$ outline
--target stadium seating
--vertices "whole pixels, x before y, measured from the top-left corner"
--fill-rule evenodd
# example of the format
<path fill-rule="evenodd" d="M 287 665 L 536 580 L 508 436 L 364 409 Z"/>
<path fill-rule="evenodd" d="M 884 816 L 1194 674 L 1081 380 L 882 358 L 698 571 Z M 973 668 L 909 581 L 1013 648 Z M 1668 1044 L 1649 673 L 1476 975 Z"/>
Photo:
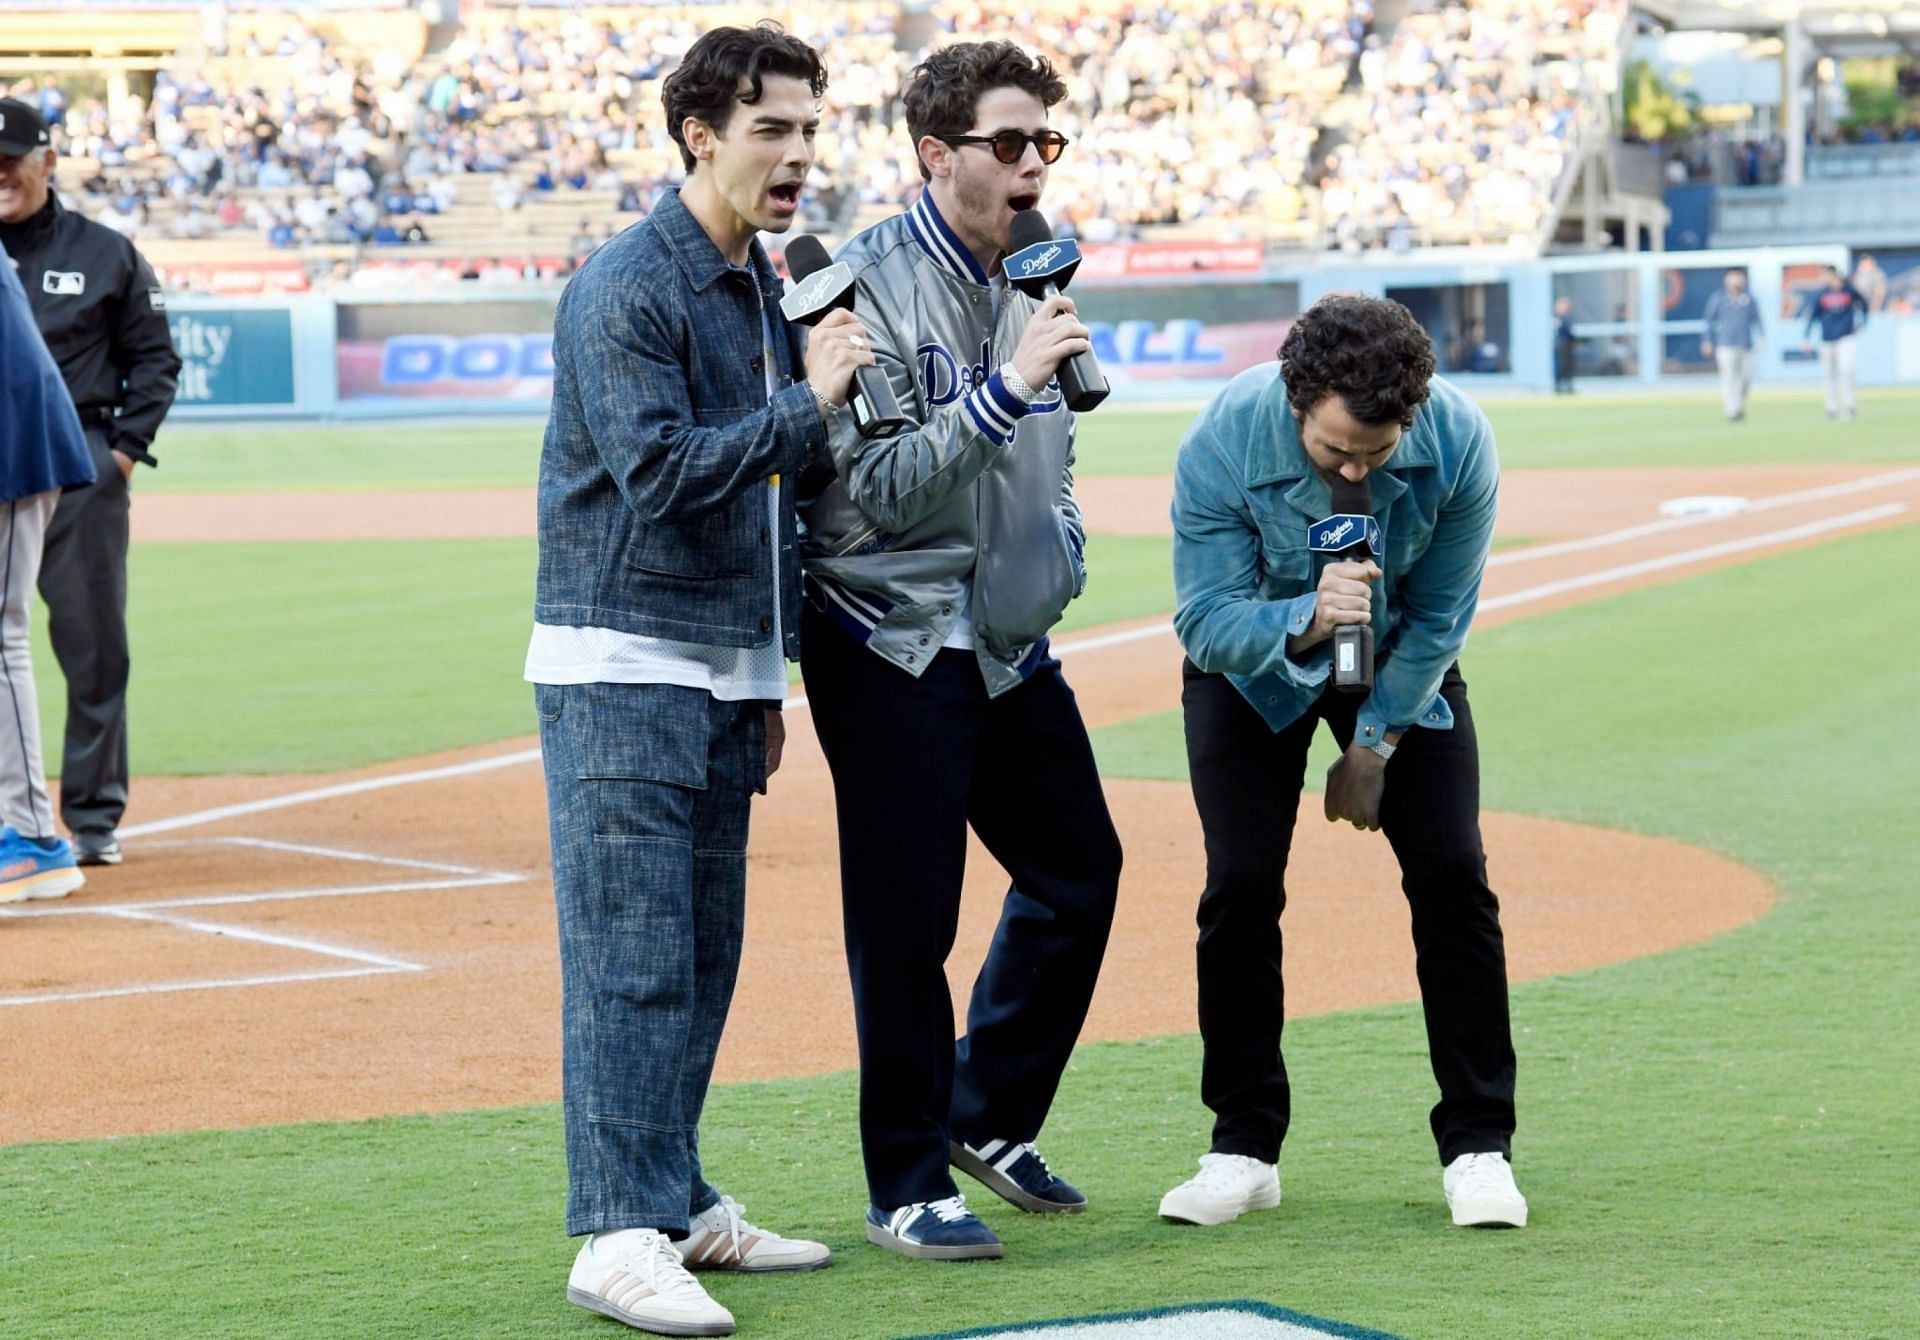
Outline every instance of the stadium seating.
<path fill-rule="evenodd" d="M 897 95 L 919 54 L 938 43 L 1003 36 L 1051 56 L 1070 86 L 1052 121 L 1075 142 L 1054 170 L 1047 205 L 1053 221 L 1093 241 L 1155 236 L 1258 239 L 1270 246 L 1397 246 L 1505 240 L 1537 231 L 1569 166 L 1591 95 L 1615 78 L 1625 0 L 1383 0 L 1291 0 L 1291 4 L 1171 0 L 1150 8 L 1115 0 L 1038 0 L 1018 8 L 955 0 L 908 7 L 882 0 L 822 4 L 468 5 L 457 20 L 433 26 L 419 10 L 372 1 L 349 8 L 272 8 L 181 14 L 123 11 L 155 51 L 151 88 L 136 79 L 108 99 L 67 92 L 59 75 L 9 90 L 60 104 L 63 190 L 179 274 L 201 274 L 210 251 L 241 264 L 300 258 L 318 278 L 340 278 L 356 259 L 430 261 L 416 270 L 437 276 L 493 256 L 560 270 L 633 218 L 682 171 L 658 112 L 660 82 L 701 30 L 770 15 L 831 55 L 832 76 L 805 229 L 841 236 L 906 205 L 921 186 Z M 124 13 L 99 4 L 64 20 L 71 49 L 106 53 Z"/>

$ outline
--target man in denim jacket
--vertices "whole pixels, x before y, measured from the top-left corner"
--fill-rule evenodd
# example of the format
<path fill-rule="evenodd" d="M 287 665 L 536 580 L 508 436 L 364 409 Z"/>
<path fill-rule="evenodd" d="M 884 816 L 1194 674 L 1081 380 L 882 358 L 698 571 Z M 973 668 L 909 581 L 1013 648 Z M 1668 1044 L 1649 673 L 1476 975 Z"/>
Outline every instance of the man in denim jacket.
<path fill-rule="evenodd" d="M 757 1229 L 702 1176 L 696 1129 L 740 962 L 749 804 L 779 762 L 786 657 L 797 653 L 799 576 L 792 497 L 794 475 L 824 445 L 827 408 L 844 400 L 854 368 L 871 361 L 858 320 L 845 311 L 826 318 L 804 357 L 777 304 L 781 286 L 754 235 L 789 228 L 810 166 L 825 74 L 815 51 L 775 27 L 708 32 L 663 85 L 668 125 L 689 171 L 684 188 L 663 194 L 649 218 L 599 249 L 569 284 L 556 313 L 554 397 L 540 467 L 536 624 L 525 671 L 535 688 L 547 782 L 561 953 L 568 1232 L 587 1235 L 569 1278 L 569 1300 L 640 1329 L 683 1335 L 731 1334 L 734 1320 L 685 1269 L 806 1270 L 829 1263 L 826 1247 Z"/>
<path fill-rule="evenodd" d="M 1208 875 L 1198 914 L 1199 1017 L 1203 1041 L 1202 1099 L 1217 1115 L 1199 1175 L 1166 1194 L 1159 1211 L 1169 1219 L 1213 1225 L 1280 1202 L 1277 1160 L 1290 1117 L 1290 1086 L 1279 1046 L 1283 1020 L 1280 919 L 1288 854 L 1311 738 L 1322 720 L 1345 751 L 1327 775 L 1325 817 L 1387 833 L 1409 901 L 1431 1060 L 1442 1097 L 1430 1116 L 1454 1224 L 1524 1226 L 1527 1208 L 1509 1170 L 1515 1074 L 1498 903 L 1488 887 L 1478 823 L 1479 757 L 1458 656 L 1476 605 L 1494 525 L 1498 470 L 1491 430 L 1479 408 L 1435 373 L 1431 342 L 1402 305 L 1370 297 L 1327 297 L 1294 324 L 1275 363 L 1239 375 L 1191 428 L 1178 453 L 1173 510 L 1177 632 L 1186 651 L 1183 702 L 1191 781 L 1205 836 Z M 1368 481 L 1382 539 L 1379 562 L 1335 559 L 1308 549 L 1309 526 L 1332 512 L 1330 480 Z M 1330 641 L 1338 626 L 1370 623 L 1377 645 L 1375 685 L 1365 698 L 1329 687 Z"/>

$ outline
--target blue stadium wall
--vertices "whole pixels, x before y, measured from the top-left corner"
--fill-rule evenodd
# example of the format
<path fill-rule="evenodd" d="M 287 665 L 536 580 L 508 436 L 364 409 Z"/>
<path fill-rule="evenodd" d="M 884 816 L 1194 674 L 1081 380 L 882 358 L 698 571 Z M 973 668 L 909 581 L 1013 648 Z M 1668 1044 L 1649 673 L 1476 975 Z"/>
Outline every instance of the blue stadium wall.
<path fill-rule="evenodd" d="M 1240 370 L 1272 358 L 1293 316 L 1329 292 L 1364 292 L 1403 300 L 1433 335 L 1444 373 L 1475 392 L 1540 392 L 1552 386 L 1551 308 L 1559 295 L 1574 300 L 1578 381 L 1586 390 L 1704 387 L 1713 367 L 1699 352 L 1702 309 L 1728 267 L 1745 267 L 1766 320 L 1768 341 L 1755 370 L 1760 383 L 1816 383 L 1818 362 L 1801 348 L 1798 307 L 1824 264 L 1848 264 L 1844 246 L 1556 257 L 1541 261 L 1322 263 L 1256 275 L 1179 277 L 1075 288 L 1118 399 L 1140 403 L 1204 399 Z M 551 320 L 557 292 L 505 294 L 481 289 L 450 294 L 236 299 L 175 296 L 169 314 L 184 366 L 176 419 L 353 418 L 544 413 L 551 388 Z M 1859 375 L 1863 385 L 1920 380 L 1920 315 L 1880 313 L 1860 336 Z"/>

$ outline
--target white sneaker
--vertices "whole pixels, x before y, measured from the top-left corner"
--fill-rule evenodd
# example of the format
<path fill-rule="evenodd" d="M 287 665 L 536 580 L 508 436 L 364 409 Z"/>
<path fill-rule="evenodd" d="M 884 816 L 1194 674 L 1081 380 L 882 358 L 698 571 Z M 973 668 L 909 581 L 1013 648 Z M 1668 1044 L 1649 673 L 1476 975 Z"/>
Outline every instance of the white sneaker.
<path fill-rule="evenodd" d="M 1443 1171 L 1443 1188 L 1455 1225 L 1524 1228 L 1527 1222 L 1528 1208 L 1526 1200 L 1517 1188 L 1510 1166 L 1505 1156 L 1497 1152 L 1460 1154 Z"/>
<path fill-rule="evenodd" d="M 1159 1213 L 1163 1218 L 1208 1226 L 1229 1222 L 1247 1211 L 1276 1208 L 1282 1200 L 1276 1164 L 1264 1162 L 1250 1156 L 1210 1153 L 1200 1156 L 1200 1174 L 1169 1191 L 1160 1202 Z"/>
<path fill-rule="evenodd" d="M 824 1244 L 806 1240 L 787 1239 L 744 1220 L 744 1206 L 725 1195 L 722 1200 L 691 1220 L 691 1235 L 677 1246 L 687 1267 L 692 1270 L 799 1271 L 818 1269 L 832 1263 L 831 1253 Z"/>
<path fill-rule="evenodd" d="M 567 1294 L 572 1303 L 650 1333 L 675 1336 L 720 1336 L 733 1334 L 736 1324 L 730 1312 L 710 1298 L 697 1280 L 684 1268 L 679 1251 L 664 1234 L 652 1229 L 628 1229 L 591 1235 L 581 1248 L 570 1273 Z"/>

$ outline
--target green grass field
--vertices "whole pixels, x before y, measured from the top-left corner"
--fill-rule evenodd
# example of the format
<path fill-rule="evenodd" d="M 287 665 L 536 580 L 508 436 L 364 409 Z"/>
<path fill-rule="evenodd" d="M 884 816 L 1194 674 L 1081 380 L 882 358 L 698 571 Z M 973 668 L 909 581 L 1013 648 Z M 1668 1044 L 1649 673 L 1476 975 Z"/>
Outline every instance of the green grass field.
<path fill-rule="evenodd" d="M 1461 1337 L 1911 1337 L 1920 1317 L 1920 986 L 1920 905 L 1912 895 L 1920 761 L 1906 745 L 1920 711 L 1920 587 L 1920 528 L 1908 526 L 1725 569 L 1476 634 L 1466 660 L 1483 747 L 1486 805 L 1670 836 L 1722 851 L 1767 873 L 1782 895 L 1767 918 L 1706 944 L 1514 989 L 1522 1109 L 1516 1160 L 1534 1217 L 1523 1233 L 1466 1233 L 1447 1226 L 1424 1113 L 1433 1096 L 1417 1008 L 1409 1005 L 1294 1021 L 1287 1036 L 1297 1101 L 1281 1210 L 1205 1232 L 1160 1224 L 1152 1207 L 1207 1143 L 1192 1036 L 1081 1048 L 1042 1143 L 1095 1205 L 1074 1222 L 1040 1222 L 975 1196 L 1010 1248 L 1002 1264 L 954 1267 L 909 1262 L 865 1246 L 851 1075 L 716 1089 L 702 1133 L 707 1167 L 766 1224 L 827 1240 L 842 1259 L 813 1277 L 715 1281 L 746 1337 L 881 1337 L 1244 1296 L 1421 1340 Z M 0 1336 L 606 1336 L 623 1333 L 566 1305 L 559 1109 L 544 1106 L 439 1117 L 0 1148 Z M 524 647 L 529 546 L 409 545 L 399 574 L 372 545 L 154 546 L 140 555 L 142 599 L 174 591 L 136 626 L 136 763 L 155 772 L 164 716 L 196 697 L 235 725 L 181 732 L 165 748 L 180 770 L 325 765 L 308 753 L 325 702 L 332 731 L 376 743 L 408 716 L 447 716 L 427 734 L 448 744 L 525 730 Z M 1503 424 L 1508 461 L 1624 441 L 1621 463 L 1649 449 L 1643 435 L 1687 406 L 1555 401 L 1551 439 Z M 1167 607 L 1164 546 L 1101 539 L 1093 556 L 1117 593 L 1088 623 Z M 1109 775 L 1182 777 L 1178 718 L 1165 714 L 1098 733 L 1096 748 Z M 1774 459 L 1920 459 L 1912 438 L 1833 448 L 1803 426 L 1797 448 L 1782 432 L 1745 440 Z M 389 697 L 373 686 L 416 663 L 439 673 Z M 447 586 L 487 587 L 438 622 Z M 256 595 L 248 613 L 226 609 L 242 570 Z M 1167 928 L 1169 953 L 1188 954 L 1185 923 Z M 193 667 L 160 693 L 170 657 Z M 1748 428 L 1766 428 L 1776 407 L 1763 400 Z"/>
<path fill-rule="evenodd" d="M 1841 426 L 1825 422 L 1817 391 L 1759 391 L 1746 423 L 1725 424 L 1713 395 L 1682 393 L 1643 396 L 1511 397 L 1487 402 L 1506 468 L 1605 467 L 1694 464 L 1909 461 L 1915 456 L 1920 390 L 1871 389 L 1861 393 L 1861 418 Z M 139 490 L 189 492 L 269 489 L 529 487 L 535 482 L 542 423 L 535 419 L 438 425 L 425 421 L 298 427 L 184 425 L 166 428 L 156 448 L 165 465 L 137 475 Z M 1166 474 L 1193 412 L 1183 410 L 1127 411 L 1114 406 L 1083 418 L 1077 470 L 1082 475 Z"/>
<path fill-rule="evenodd" d="M 1417 1011 L 1406 1006 L 1296 1022 L 1288 1034 L 1300 1110 L 1283 1165 L 1289 1198 L 1281 1211 L 1206 1234 L 1159 1224 L 1151 1207 L 1206 1143 L 1192 1037 L 1081 1050 L 1044 1145 L 1096 1201 L 1089 1215 L 1065 1224 L 988 1211 L 1011 1247 L 1003 1265 L 949 1268 L 907 1262 L 858 1245 L 861 1192 L 850 1076 L 720 1089 L 704 1127 L 707 1163 L 767 1221 L 828 1240 L 844 1257 L 831 1272 L 793 1280 L 726 1279 L 715 1286 L 750 1335 L 879 1336 L 1181 1301 L 1248 1296 L 1409 1336 L 1903 1336 L 1920 1310 L 1920 1154 L 1907 1134 L 1920 1092 L 1920 1022 L 1912 997 L 1920 911 L 1911 898 L 1911 799 L 1920 792 L 1920 761 L 1884 746 L 1886 724 L 1920 715 L 1914 636 L 1838 676 L 1831 648 L 1854 631 L 1856 608 L 1823 597 L 1858 573 L 1920 563 L 1920 535 L 1909 530 L 1848 541 L 1492 631 L 1477 640 L 1469 666 L 1482 721 L 1489 804 L 1684 837 L 1753 863 L 1780 883 L 1782 905 L 1762 922 L 1703 946 L 1515 989 L 1523 1121 L 1517 1156 L 1535 1220 L 1523 1234 L 1464 1234 L 1445 1225 L 1423 1112 L 1430 1097 Z M 0 1335 L 608 1335 L 559 1301 L 569 1248 L 557 1230 L 562 1174 L 557 1110 L 541 1108 L 436 1118 L 0 1149 L 8 1228 L 1 1251 Z M 1920 604 L 1910 584 L 1884 613 L 1888 627 L 1915 628 Z M 1156 774 L 1177 771 L 1178 733 L 1165 729 Z M 1807 612 L 1791 637 L 1779 636 L 1781 607 Z M 1672 654 L 1677 629 L 1699 657 Z"/>
<path fill-rule="evenodd" d="M 325 771 L 534 733 L 531 688 L 519 679 L 531 626 L 535 542 L 524 540 L 159 544 L 138 548 L 131 558 L 130 641 L 137 662 L 129 695 L 135 774 Z M 1169 543 L 1163 539 L 1095 536 L 1089 543 L 1096 574 L 1061 626 L 1063 632 L 1166 611 L 1172 603 Z M 44 739 L 57 742 L 64 727 L 64 697 L 42 618 L 35 643 Z"/>

